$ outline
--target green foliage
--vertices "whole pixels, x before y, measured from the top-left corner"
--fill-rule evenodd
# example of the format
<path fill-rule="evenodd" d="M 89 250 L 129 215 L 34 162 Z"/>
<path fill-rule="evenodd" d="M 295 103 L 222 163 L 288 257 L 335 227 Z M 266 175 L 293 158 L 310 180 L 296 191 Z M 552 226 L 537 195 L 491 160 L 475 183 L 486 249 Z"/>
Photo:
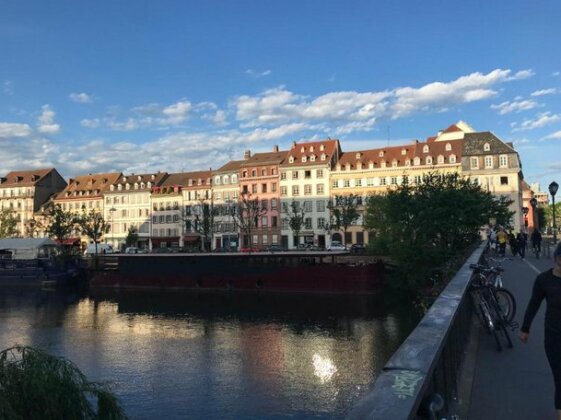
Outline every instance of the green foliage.
<path fill-rule="evenodd" d="M 358 211 L 359 197 L 354 194 L 346 196 L 335 195 L 333 202 L 329 206 L 331 213 L 331 218 L 330 229 L 338 231 L 342 229 L 346 234 L 349 227 L 359 219 L 360 215 Z"/>
<path fill-rule="evenodd" d="M 116 398 L 110 390 L 102 384 L 88 381 L 76 366 L 68 360 L 52 356 L 40 350 L 29 347 L 16 346 L 0 352 L 0 419 L 20 420 L 81 419 L 107 419 L 112 420 L 127 419 Z"/>
<path fill-rule="evenodd" d="M 110 223 L 106 222 L 101 214 L 93 209 L 87 212 L 83 209 L 82 215 L 78 217 L 76 221 L 82 233 L 90 239 L 96 246 L 96 254 L 97 252 L 97 245 L 101 240 L 104 235 L 109 232 L 110 228 Z"/>
<path fill-rule="evenodd" d="M 551 228 L 553 225 L 553 204 L 549 204 L 544 210 L 544 223 L 539 225 L 542 229 L 546 226 Z M 561 203 L 556 201 L 555 208 L 555 213 L 556 225 L 558 231 L 561 226 Z M 538 215 L 539 217 L 539 212 Z"/>
<path fill-rule="evenodd" d="M 46 229 L 47 235 L 52 238 L 61 242 L 63 241 L 71 235 L 76 226 L 77 220 L 73 213 L 63 210 L 60 206 L 56 205 L 49 208 L 46 219 L 48 225 Z"/>
<path fill-rule="evenodd" d="M 300 207 L 299 202 L 293 200 L 290 206 L 291 210 L 289 214 L 289 225 L 296 239 L 295 245 L 297 244 L 298 238 L 301 231 L 304 226 L 304 220 L 305 216 L 304 209 Z"/>
<path fill-rule="evenodd" d="M 135 227 L 129 227 L 127 235 L 125 241 L 127 247 L 129 247 L 136 246 L 138 242 L 138 238 L 139 238 L 137 230 Z"/>
<path fill-rule="evenodd" d="M 404 279 L 397 287 L 409 290 L 430 286 L 431 271 L 467 248 L 478 238 L 479 229 L 493 219 L 504 226 L 508 226 L 513 214 L 507 207 L 512 203 L 505 197 L 497 198 L 470 181 L 455 174 L 442 175 L 438 174 L 428 174 L 418 186 L 404 184 L 384 195 L 371 196 L 367 201 L 365 220 L 365 227 L 376 233 L 379 240 L 386 244 L 388 250 L 398 268 L 400 278 Z"/>
<path fill-rule="evenodd" d="M 18 236 L 18 231 L 17 227 L 18 223 L 18 219 L 15 215 L 13 211 L 9 209 L 0 209 L 0 238 L 7 238 L 14 237 Z"/>

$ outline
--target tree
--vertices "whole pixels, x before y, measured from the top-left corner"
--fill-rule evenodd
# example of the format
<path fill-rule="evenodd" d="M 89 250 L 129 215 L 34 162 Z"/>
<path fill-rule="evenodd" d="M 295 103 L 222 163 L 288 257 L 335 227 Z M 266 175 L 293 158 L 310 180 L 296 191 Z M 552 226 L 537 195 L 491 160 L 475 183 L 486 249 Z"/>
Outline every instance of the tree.
<path fill-rule="evenodd" d="M 414 289 L 422 286 L 429 277 L 432 270 L 467 249 L 479 236 L 479 230 L 492 219 L 504 226 L 508 226 L 514 213 L 508 209 L 512 201 L 506 197 L 495 197 L 468 179 L 455 174 L 428 174 L 420 184 L 414 185 L 403 184 L 383 195 L 372 196 L 367 199 L 365 226 L 369 231 L 374 232 L 386 243 L 390 254 L 396 264 L 405 288 Z"/>
<path fill-rule="evenodd" d="M 544 229 L 547 225 L 551 229 L 553 226 L 553 204 L 550 204 L 545 207 L 544 214 L 544 224 L 540 224 L 540 228 Z M 556 226 L 558 230 L 561 226 L 561 203 L 556 202 L 555 206 L 555 210 Z"/>
<path fill-rule="evenodd" d="M 304 226 L 304 220 L 305 216 L 304 209 L 300 206 L 298 201 L 293 200 L 290 206 L 291 210 L 289 214 L 289 220 L 288 222 L 294 236 L 294 245 L 297 246 L 299 241 L 299 235 L 302 230 Z"/>
<path fill-rule="evenodd" d="M 93 209 L 88 212 L 84 209 L 81 216 L 77 219 L 77 223 L 82 233 L 90 239 L 95 245 L 95 254 L 97 254 L 98 247 L 97 246 L 101 239 L 105 234 L 109 232 L 110 228 L 110 223 L 106 222 L 101 214 Z"/>
<path fill-rule="evenodd" d="M 335 195 L 333 202 L 328 203 L 331 214 L 331 222 L 329 228 L 332 230 L 340 231 L 342 229 L 344 233 L 343 243 L 344 243 L 348 228 L 352 225 L 359 219 L 360 215 L 358 208 L 360 197 L 354 194 L 346 196 Z"/>
<path fill-rule="evenodd" d="M 214 202 L 212 199 L 208 200 L 203 198 L 199 199 L 198 204 L 193 206 L 187 206 L 181 210 L 180 215 L 184 227 L 186 231 L 192 231 L 198 233 L 201 238 L 201 248 L 202 252 L 206 252 L 206 247 L 211 241 L 213 234 L 215 231 L 215 218 L 218 214 L 219 208 L 214 206 Z"/>
<path fill-rule="evenodd" d="M 77 220 L 75 215 L 62 209 L 58 204 L 47 209 L 46 220 L 47 225 L 46 230 L 47 235 L 61 243 L 71 235 L 76 226 Z"/>
<path fill-rule="evenodd" d="M 139 239 L 137 228 L 133 226 L 132 226 L 128 228 L 128 232 L 125 241 L 127 247 L 137 246 L 138 242 L 138 237 Z"/>
<path fill-rule="evenodd" d="M 18 231 L 17 227 L 19 220 L 11 209 L 0 209 L 0 238 L 7 238 L 14 237 L 18 236 Z"/>
<path fill-rule="evenodd" d="M 252 198 L 251 193 L 247 192 L 240 195 L 237 205 L 230 207 L 231 215 L 235 225 L 240 229 L 246 239 L 245 243 L 250 249 L 253 248 L 253 236 L 252 234 L 253 230 L 257 228 L 259 220 L 262 215 L 266 214 L 267 210 L 261 206 L 258 198 Z"/>
<path fill-rule="evenodd" d="M 127 419 L 125 414 L 114 394 L 103 384 L 88 381 L 81 371 L 71 362 L 65 359 L 52 356 L 40 350 L 29 347 L 17 346 L 0 352 L 0 419 L 60 419 L 64 418 L 83 419 L 108 419 L 112 420 Z"/>

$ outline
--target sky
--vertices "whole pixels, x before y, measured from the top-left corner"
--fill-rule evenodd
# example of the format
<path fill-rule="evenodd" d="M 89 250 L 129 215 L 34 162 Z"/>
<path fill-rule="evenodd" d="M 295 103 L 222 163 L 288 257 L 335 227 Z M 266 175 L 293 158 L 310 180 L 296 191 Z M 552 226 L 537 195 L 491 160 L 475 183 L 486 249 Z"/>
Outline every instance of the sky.
<path fill-rule="evenodd" d="M 274 145 L 287 149 L 293 141 L 339 138 L 343 151 L 348 151 L 404 144 L 416 139 L 423 140 L 461 119 L 479 131 L 491 131 L 504 141 L 513 142 L 522 159 L 524 178 L 530 183 L 539 181 L 544 190 L 551 181 L 561 182 L 561 58 L 559 54 L 561 1 L 389 1 L 274 0 L 237 1 L 99 0 L 92 2 L 64 0 L 0 0 L 0 175 L 12 170 L 54 167 L 65 177 L 97 172 L 147 173 L 160 170 L 170 172 L 217 168 L 232 159 L 242 159 L 244 150 L 271 151 Z"/>

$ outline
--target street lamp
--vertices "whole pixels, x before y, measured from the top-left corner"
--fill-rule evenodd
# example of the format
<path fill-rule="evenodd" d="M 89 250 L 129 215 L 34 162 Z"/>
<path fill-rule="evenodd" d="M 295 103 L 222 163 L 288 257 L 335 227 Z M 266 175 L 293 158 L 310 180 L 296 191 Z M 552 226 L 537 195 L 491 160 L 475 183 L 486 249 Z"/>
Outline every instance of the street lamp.
<path fill-rule="evenodd" d="M 531 198 L 529 202 L 532 208 L 532 216 L 533 228 L 535 231 L 536 227 L 536 214 L 537 200 L 534 196 L 533 198 Z"/>
<path fill-rule="evenodd" d="M 114 246 L 114 230 L 113 219 L 113 215 L 116 210 L 117 209 L 113 207 L 109 209 L 110 214 L 111 226 L 111 245 Z"/>
<path fill-rule="evenodd" d="M 553 239 L 555 244 L 557 242 L 556 229 L 556 215 L 555 200 L 555 196 L 558 190 L 559 184 L 554 181 L 549 184 L 549 191 L 552 197 L 553 211 Z"/>
<path fill-rule="evenodd" d="M 527 207 L 522 207 L 522 211 L 524 216 L 524 225 L 526 229 L 528 226 L 528 220 L 527 216 L 529 211 L 529 208 Z"/>

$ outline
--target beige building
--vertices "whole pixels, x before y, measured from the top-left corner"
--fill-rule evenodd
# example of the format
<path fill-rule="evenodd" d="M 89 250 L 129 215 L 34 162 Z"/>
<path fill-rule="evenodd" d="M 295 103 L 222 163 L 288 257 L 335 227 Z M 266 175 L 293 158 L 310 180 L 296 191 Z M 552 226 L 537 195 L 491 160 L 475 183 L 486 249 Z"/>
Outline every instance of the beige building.
<path fill-rule="evenodd" d="M 108 234 L 107 242 L 111 244 L 114 249 L 122 249 L 125 245 L 130 228 L 134 230 L 138 236 L 138 242 L 134 245 L 142 249 L 149 249 L 151 217 L 151 194 L 152 188 L 160 185 L 167 176 L 166 172 L 159 172 L 150 174 L 134 174 L 121 176 L 116 182 L 111 185 L 105 195 L 104 219 L 111 223 L 111 230 Z"/>
<path fill-rule="evenodd" d="M 239 232 L 235 225 L 232 213 L 236 211 L 240 188 L 239 183 L 239 175 L 241 166 L 244 162 L 242 159 L 237 161 L 231 161 L 217 170 L 213 172 L 213 180 L 212 187 L 214 200 L 214 204 L 217 213 L 215 217 L 215 227 L 213 235 L 213 242 L 212 249 L 222 248 L 228 250 L 236 250 L 239 246 Z"/>
<path fill-rule="evenodd" d="M 330 191 L 330 174 L 332 169 L 338 162 L 341 152 L 339 140 L 324 140 L 320 141 L 298 143 L 294 142 L 280 166 L 281 233 L 282 237 L 281 243 L 285 248 L 294 249 L 298 244 L 318 246 L 324 248 L 330 246 L 330 238 L 328 226 L 330 217 L 329 209 Z M 290 219 L 295 217 L 292 202 L 297 210 L 297 217 L 301 217 L 303 210 L 303 225 L 297 237 L 290 226 Z"/>
<path fill-rule="evenodd" d="M 53 195 L 58 193 L 66 187 L 66 182 L 54 168 L 42 169 L 24 171 L 14 171 L 9 173 L 5 176 L 0 178 L 0 209 L 12 211 L 14 216 L 18 220 L 17 233 L 18 237 L 33 237 L 43 230 L 38 219 L 35 215 L 40 209 Z"/>
<path fill-rule="evenodd" d="M 181 231 L 183 246 L 191 246 L 198 250 L 199 247 L 207 251 L 211 249 L 212 231 L 215 228 L 210 221 L 210 213 L 214 208 L 212 186 L 211 171 L 205 171 L 189 172 L 185 174 L 186 182 L 182 189 L 182 208 L 180 213 Z M 207 238 L 204 237 L 204 230 L 203 225 L 205 216 L 203 207 L 207 206 L 209 212 L 208 216 L 209 229 Z M 204 240 L 204 248 L 201 246 Z"/>

